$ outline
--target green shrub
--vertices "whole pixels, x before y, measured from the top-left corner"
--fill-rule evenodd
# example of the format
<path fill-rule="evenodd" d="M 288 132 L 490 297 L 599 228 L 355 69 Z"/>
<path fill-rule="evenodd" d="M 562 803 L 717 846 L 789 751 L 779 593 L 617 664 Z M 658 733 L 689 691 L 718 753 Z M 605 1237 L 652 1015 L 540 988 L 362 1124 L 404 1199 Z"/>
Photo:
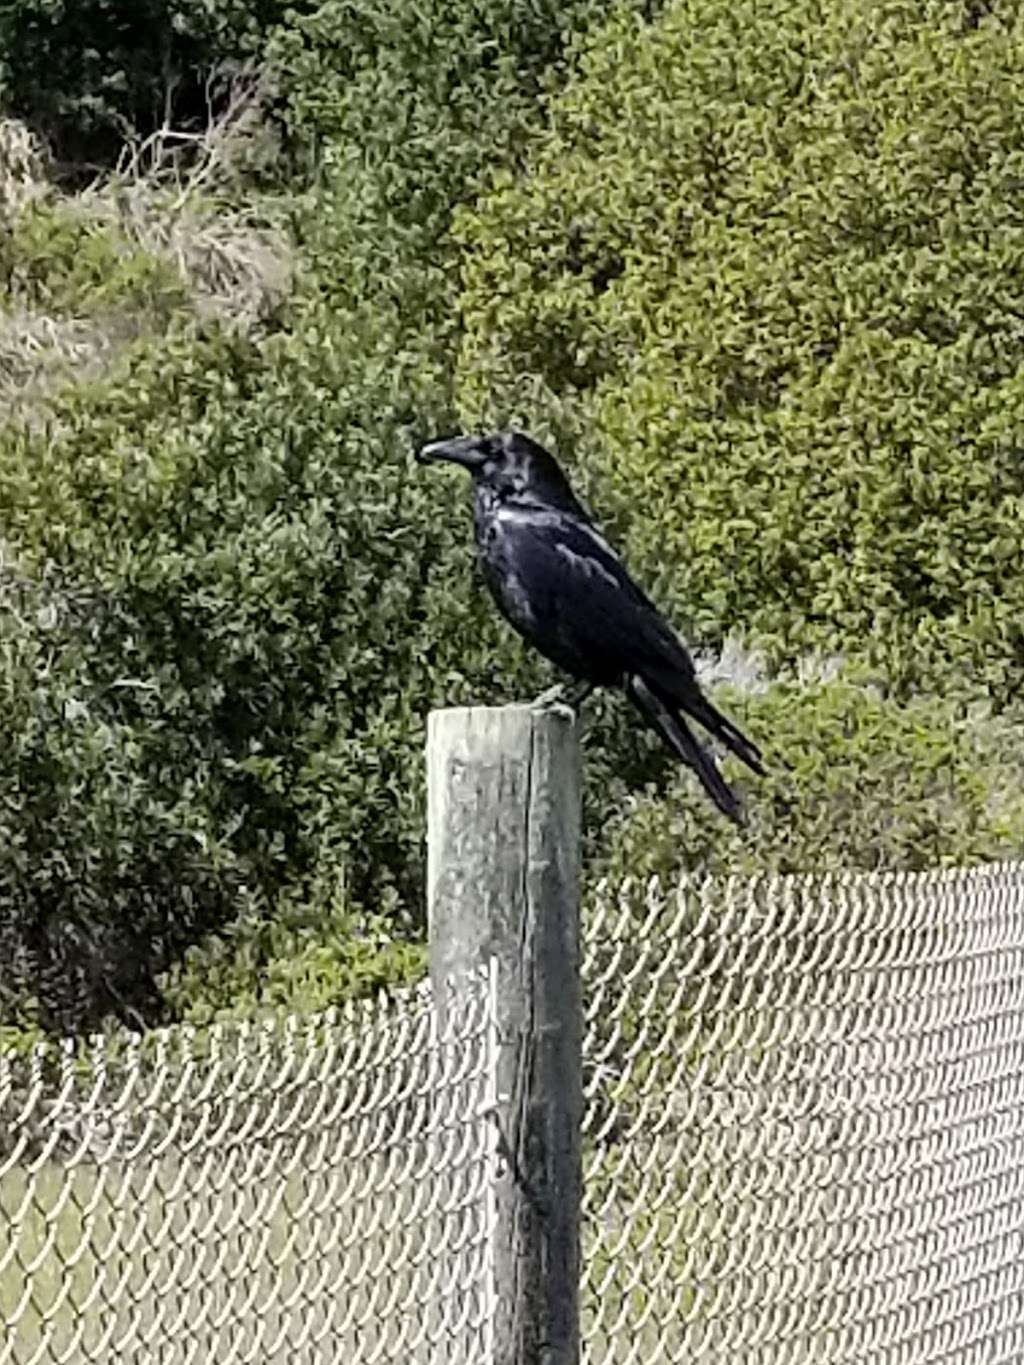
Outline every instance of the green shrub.
<path fill-rule="evenodd" d="M 104 636 L 116 628 L 116 607 L 101 591 L 86 592 L 47 570 L 40 584 L 25 580 L 9 563 L 0 566 L 0 956 L 0 1020 L 64 1029 L 96 1025 L 105 1013 L 114 1012 L 137 1023 L 155 994 L 155 970 L 182 946 L 238 910 L 247 895 L 245 871 L 213 824 L 201 798 L 212 767 L 198 760 L 185 772 L 169 741 L 157 756 L 159 717 L 143 681 L 119 675 L 113 652 L 100 670 Z M 122 699 L 129 690 L 137 697 L 137 713 L 149 716 L 149 728 L 129 715 Z"/>
<path fill-rule="evenodd" d="M 766 872 L 795 873 L 837 871 L 845 868 L 917 870 L 1019 856 L 1024 843 L 1024 762 L 1017 725 L 995 716 L 983 705 L 968 708 L 955 701 L 923 697 L 906 702 L 852 676 L 817 682 L 784 681 L 747 697 L 721 695 L 721 703 L 764 745 L 769 772 L 765 778 L 746 777 L 737 760 L 727 758 L 723 771 L 746 796 L 746 823 L 741 827 L 726 825 L 704 799 L 688 771 L 675 769 L 660 789 L 624 796 L 621 809 L 604 825 L 591 865 L 592 879 L 660 876 L 668 886 L 686 871 L 722 875 Z"/>
<path fill-rule="evenodd" d="M 1013 325 L 1005 321 L 987 389 L 953 344 L 895 336 L 891 314 L 842 310 L 873 280 L 872 306 L 896 308 L 885 274 L 898 259 L 864 229 L 862 263 L 835 250 L 838 285 L 814 311 L 829 270 L 825 213 L 800 215 L 780 192 L 785 157 L 820 144 L 796 135 L 834 117 L 847 48 L 867 12 L 834 19 L 761 200 L 744 170 L 759 127 L 780 116 L 775 67 L 735 35 L 737 71 L 762 76 L 714 107 L 699 53 L 725 53 L 729 16 L 709 3 L 648 26 L 617 18 L 542 132 L 567 31 L 600 17 L 605 6 L 545 4 L 540 8 L 329 4 L 278 29 L 269 44 L 289 146 L 313 173 L 304 195 L 285 188 L 300 251 L 294 296 L 243 335 L 187 318 L 124 355 L 103 379 L 52 396 L 45 413 L 0 433 L 3 575 L 0 737 L 0 951 L 7 963 L 0 1017 L 64 1028 L 100 1019 L 323 1005 L 352 989 L 408 979 L 420 965 L 424 722 L 430 706 L 528 695 L 549 674 L 500 621 L 472 572 L 466 486 L 409 465 L 415 440 L 453 426 L 456 388 L 469 418 L 530 396 L 532 426 L 564 438 L 645 578 L 678 621 L 711 640 L 741 621 L 787 658 L 816 641 L 856 653 L 875 611 L 898 680 L 932 659 L 969 663 L 984 645 L 998 691 L 1012 648 L 1014 479 L 1005 433 L 1019 397 Z M 750 790 L 751 825 L 734 835 L 709 811 L 617 699 L 601 699 L 588 711 L 587 820 L 595 871 L 818 864 L 820 857 L 870 865 L 998 854 L 1017 839 L 1016 766 L 994 739 L 978 749 L 974 786 L 959 711 L 912 708 L 839 687 L 806 695 L 791 687 L 730 702 L 756 739 L 773 738 L 773 776 Z M 22 287 L 56 307 L 93 306 L 113 273 L 149 280 L 142 265 L 102 235 L 68 247 L 56 214 L 52 258 L 17 247 Z M 954 452 L 992 456 L 951 492 L 961 466 L 900 462 L 908 429 L 904 351 L 917 357 L 914 437 L 934 460 L 947 388 L 991 420 Z M 702 90 L 730 147 L 707 205 L 684 214 L 697 153 L 683 113 Z M 1001 78 L 975 89 L 972 60 L 992 39 L 982 23 L 955 66 L 984 115 L 972 137 L 1009 155 L 1014 141 Z M 903 483 L 950 559 L 949 607 L 925 595 Z M 1014 298 L 1013 231 L 997 214 L 1006 187 L 994 158 L 971 184 L 994 213 L 1002 297 Z M 465 221 L 465 287 L 452 267 L 451 212 L 492 171 L 499 185 Z M 914 45 L 891 4 L 879 33 L 893 64 L 896 107 Z M 776 405 L 732 380 L 796 348 Z M 780 9 L 774 48 L 742 4 L 735 10 L 779 57 L 810 8 Z M 996 286 L 975 257 L 949 280 L 980 306 Z M 769 249 L 789 262 L 797 311 L 783 326 Z M 740 268 L 749 255 L 765 309 L 721 303 L 717 260 L 736 298 L 754 300 Z M 763 205 L 780 202 L 808 257 L 790 258 Z M 834 305 L 841 346 L 817 362 L 812 350 Z M 920 219 L 912 149 L 898 191 Z M 469 333 L 455 374 L 461 288 Z M 627 118 L 612 117 L 612 56 Z M 511 177 L 532 145 L 533 174 L 519 186 Z M 821 489 L 821 519 L 811 516 L 804 485 Z M 911 588 L 904 604 L 893 577 L 907 563 Z M 669 779 L 667 801 L 634 791 Z M 967 334 L 977 340 L 982 324 L 964 303 Z M 866 463 L 858 430 L 879 433 Z M 878 141 L 883 191 L 891 139 Z M 880 369 L 857 368 L 877 343 Z"/>
<path fill-rule="evenodd" d="M 472 585 L 466 509 L 450 506 L 466 490 L 419 477 L 403 429 L 408 402 L 438 412 L 442 403 L 416 356 L 395 357 L 387 334 L 338 335 L 329 317 L 308 313 L 290 338 L 173 337 L 136 355 L 118 382 L 67 394 L 47 423 L 0 437 L 0 497 L 6 534 L 30 583 L 52 573 L 86 604 L 66 628 L 56 665 L 44 664 L 46 613 L 26 608 L 10 631 L 13 652 L 2 685 L 15 701 L 0 717 L 7 776 L 0 811 L 0 875 L 13 916 L 24 926 L 45 900 L 44 937 L 61 934 L 62 905 L 103 942 L 131 922 L 136 991 L 117 989 L 134 1008 L 153 1007 L 152 980 L 188 942 L 242 914 L 268 914 L 283 895 L 309 896 L 312 914 L 323 887 L 345 882 L 350 913 L 370 909 L 407 925 L 417 920 L 422 886 L 422 746 L 429 707 L 511 688 L 522 657 Z M 200 896 L 177 861 L 188 850 L 212 884 Z M 75 698 L 76 724 L 61 723 L 65 693 Z M 112 1007 L 112 997 L 98 982 L 92 1006 Z M 34 939 L 36 961 L 51 950 Z M 59 1003 L 61 1021 L 75 1002 Z"/>
<path fill-rule="evenodd" d="M 343 886 L 332 895 L 322 888 L 304 888 L 301 898 L 282 897 L 272 915 L 244 914 L 186 950 L 181 960 L 172 965 L 161 983 L 163 999 L 179 1018 L 196 1025 L 266 1013 L 315 1013 L 356 998 L 414 984 L 424 976 L 427 964 L 426 944 L 411 940 L 384 916 L 352 914 Z"/>
<path fill-rule="evenodd" d="M 38 199 L 24 208 L 0 241 L 0 271 L 9 304 L 51 316 L 102 317 L 110 311 L 141 311 L 165 320 L 186 303 L 185 283 L 170 262 L 145 251 L 116 228 L 59 199 Z"/>
<path fill-rule="evenodd" d="M 448 367 L 458 320 L 458 280 L 451 272 L 449 231 L 454 207 L 473 194 L 476 179 L 496 166 L 517 167 L 533 130 L 543 122 L 546 97 L 564 77 L 567 46 L 573 37 L 606 17 L 612 0 L 500 0 L 483 6 L 476 0 L 430 0 L 412 7 L 404 0 L 375 0 L 358 6 L 330 0 L 310 14 L 292 17 L 275 31 L 266 53 L 280 89 L 281 115 L 296 163 L 305 166 L 316 186 L 311 214 L 301 216 L 304 260 L 336 303 L 363 309 L 371 299 L 440 350 Z"/>
<path fill-rule="evenodd" d="M 851 951 L 879 962 L 905 956 L 907 916 L 891 914 L 899 885 L 856 900 L 847 899 L 841 874 L 830 891 L 820 885 L 825 876 L 855 870 L 915 872 L 1020 857 L 1024 839 L 1024 766 L 1019 727 L 987 710 L 924 697 L 904 704 L 862 677 L 780 681 L 752 695 L 720 698 L 766 746 L 767 778 L 745 780 L 734 760 L 725 762 L 726 774 L 745 790 L 747 822 L 742 830 L 727 826 L 703 800 L 691 775 L 678 769 L 659 787 L 629 794 L 593 842 L 583 916 L 601 915 L 587 936 L 591 979 L 608 988 L 607 1007 L 592 1020 L 604 1076 L 593 1095 L 592 1125 L 612 1144 L 628 1133 L 642 1141 L 650 1134 L 652 1100 L 676 1085 L 681 1071 L 717 1072 L 727 1092 L 731 1065 L 756 1058 L 766 1046 L 766 1015 L 783 979 L 829 993 L 831 975 L 850 967 Z M 708 1029 L 710 999 L 726 1010 L 729 1030 Z M 659 1125 L 667 1142 L 678 1136 L 677 1124 L 659 1108 Z M 781 895 L 764 873 L 795 874 Z M 932 930 L 944 933 L 940 914 Z"/>
<path fill-rule="evenodd" d="M 425 715 L 433 704 L 509 698 L 544 674 L 499 622 L 473 580 L 465 490 L 459 482 L 426 478 L 409 463 L 413 440 L 451 425 L 450 375 L 457 281 L 445 269 L 450 206 L 482 167 L 510 153 L 505 136 L 534 116 L 544 65 L 560 51 L 565 11 L 547 3 L 537 13 L 440 4 L 415 17 L 396 4 L 358 12 L 339 2 L 277 36 L 273 54 L 287 134 L 294 148 L 308 147 L 316 183 L 292 204 L 301 253 L 296 297 L 250 338 L 180 326 L 136 349 L 99 384 L 80 385 L 50 400 L 46 416 L 0 434 L 2 532 L 32 585 L 55 573 L 72 593 L 103 608 L 67 625 L 67 690 L 84 695 L 121 746 L 106 789 L 89 785 L 90 754 L 74 727 L 60 730 L 61 781 L 75 797 L 55 831 L 25 786 L 38 777 L 20 758 L 30 711 L 28 668 L 9 673 L 2 684 L 26 702 L 0 719 L 10 758 L 9 803 L 0 810 L 0 856 L 12 907 L 7 939 L 32 969 L 21 972 L 20 1008 L 63 1026 L 111 1010 L 210 1014 L 238 1000 L 316 1005 L 363 980 L 399 980 L 409 969 L 401 941 L 422 932 L 422 749 Z M 54 908 L 67 903 L 98 947 L 92 992 L 62 991 L 60 972 L 41 973 L 62 930 L 54 915 L 26 939 L 43 891 Z M 127 921 L 140 966 L 115 997 L 102 983 L 104 957 Z M 41 252 L 38 279 L 82 293 L 74 252 Z M 210 879 L 201 895 L 163 852 L 180 840 Z M 164 870 L 159 896 L 130 870 L 146 850 Z M 19 649 L 41 649 L 37 614 L 22 613 Z M 42 864 L 3 851 L 48 846 L 51 856 Z M 44 673 L 42 702 L 57 707 L 56 682 Z M 92 877 L 89 868 L 111 864 L 119 876 Z M 164 834 L 154 833 L 148 811 L 162 812 Z M 320 917 L 323 934 L 310 940 L 306 925 Z M 46 982 L 31 1008 L 33 973 Z M 331 929 L 353 941 L 331 945 Z"/>
<path fill-rule="evenodd" d="M 1024 233 L 1019 214 L 1024 112 L 1017 90 L 1024 57 L 1024 19 L 1018 6 L 996 5 L 985 19 L 945 0 L 777 0 L 677 0 L 652 24 L 621 13 L 588 40 L 580 76 L 552 101 L 550 127 L 533 142 L 527 176 L 502 171 L 462 220 L 465 335 L 458 392 L 465 423 L 502 421 L 528 404 L 558 430 L 621 529 L 632 561 L 678 619 L 709 644 L 740 628 L 785 662 L 813 649 L 868 657 L 900 688 L 987 690 L 1000 701 L 1017 685 L 1024 601 Z"/>

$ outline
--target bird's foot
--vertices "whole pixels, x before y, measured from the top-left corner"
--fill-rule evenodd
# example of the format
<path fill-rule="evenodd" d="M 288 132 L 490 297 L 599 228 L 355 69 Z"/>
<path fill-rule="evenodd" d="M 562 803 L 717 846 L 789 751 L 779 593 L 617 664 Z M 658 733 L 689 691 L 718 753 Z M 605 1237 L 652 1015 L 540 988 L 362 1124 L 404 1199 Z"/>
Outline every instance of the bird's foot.
<path fill-rule="evenodd" d="M 580 683 L 571 689 L 567 689 L 566 684 L 558 683 L 547 689 L 530 704 L 532 710 L 543 710 L 559 706 L 566 706 L 576 712 L 582 703 L 589 695 L 593 689 L 593 683 Z"/>
<path fill-rule="evenodd" d="M 559 683 L 548 688 L 530 703 L 530 710 L 545 710 L 563 704 L 566 689 L 564 684 Z"/>

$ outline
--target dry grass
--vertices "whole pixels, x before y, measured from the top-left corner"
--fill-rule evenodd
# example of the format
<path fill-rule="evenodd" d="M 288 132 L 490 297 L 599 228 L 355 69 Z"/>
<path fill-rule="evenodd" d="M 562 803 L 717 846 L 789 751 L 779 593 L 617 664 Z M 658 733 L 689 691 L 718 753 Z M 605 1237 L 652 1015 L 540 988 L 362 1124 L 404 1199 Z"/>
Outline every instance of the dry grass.
<path fill-rule="evenodd" d="M 46 192 L 48 167 L 46 149 L 24 124 L 12 118 L 0 118 L 0 227 L 8 223 L 30 202 Z"/>
<path fill-rule="evenodd" d="M 82 318 L 61 319 L 20 310 L 0 315 L 0 406 L 5 406 L 9 415 L 23 414 L 66 381 L 92 377 L 100 373 L 122 347 L 126 338 L 124 326 L 117 328 L 108 318 L 100 322 Z"/>
<path fill-rule="evenodd" d="M 267 316 L 286 297 L 291 285 L 291 252 L 286 235 L 269 220 L 265 204 L 252 203 L 239 207 L 239 187 L 249 167 L 274 157 L 272 139 L 264 119 L 266 88 L 257 76 L 243 75 L 234 78 L 225 102 L 201 134 L 179 132 L 165 126 L 143 140 L 127 144 L 116 172 L 88 188 L 80 197 L 81 206 L 97 220 L 115 226 L 126 238 L 151 254 L 173 263 L 192 295 L 197 311 L 246 328 Z"/>
<path fill-rule="evenodd" d="M 287 234 L 275 219 L 273 202 L 247 191 L 253 169 L 274 158 L 274 142 L 264 117 L 266 87 L 252 74 L 236 76 L 202 133 L 183 133 L 166 126 L 143 140 L 127 143 L 118 167 L 76 194 L 63 194 L 50 178 L 47 151 L 23 125 L 12 119 L 0 120 L 0 229 L 11 228 L 23 213 L 41 204 L 99 234 L 113 234 L 126 252 L 140 251 L 169 268 L 182 283 L 184 303 L 176 316 L 180 322 L 215 320 L 228 327 L 250 330 L 271 316 L 291 291 L 292 255 Z M 8 269 L 7 295 L 0 303 L 0 405 L 11 415 L 32 418 L 67 380 L 100 376 L 134 341 L 161 333 L 175 319 L 142 307 L 137 299 L 106 299 L 102 307 L 41 311 L 36 301 L 18 293 L 16 270 Z"/>

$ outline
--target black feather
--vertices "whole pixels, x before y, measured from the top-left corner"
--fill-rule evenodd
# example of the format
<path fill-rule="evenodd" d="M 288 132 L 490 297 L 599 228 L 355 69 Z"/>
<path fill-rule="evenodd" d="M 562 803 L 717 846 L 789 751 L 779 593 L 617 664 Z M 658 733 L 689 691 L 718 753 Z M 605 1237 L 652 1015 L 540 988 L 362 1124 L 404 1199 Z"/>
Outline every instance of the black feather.
<path fill-rule="evenodd" d="M 693 769 L 704 788 L 719 809 L 727 816 L 737 822 L 741 823 L 741 809 L 737 799 L 722 777 L 713 758 L 698 742 L 683 719 L 639 677 L 631 677 L 626 684 L 626 694 L 634 705 L 679 757 Z"/>

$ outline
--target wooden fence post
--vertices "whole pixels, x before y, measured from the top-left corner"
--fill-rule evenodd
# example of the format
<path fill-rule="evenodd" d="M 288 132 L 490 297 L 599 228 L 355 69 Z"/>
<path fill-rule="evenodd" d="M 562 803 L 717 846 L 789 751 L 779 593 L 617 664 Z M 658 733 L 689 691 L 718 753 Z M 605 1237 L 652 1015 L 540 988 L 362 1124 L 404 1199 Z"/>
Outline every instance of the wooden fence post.
<path fill-rule="evenodd" d="M 498 1113 L 502 1166 L 497 1192 L 496 1244 L 493 1248 L 497 1312 L 494 1365 L 577 1365 L 579 1358 L 579 1288 L 580 1127 L 582 1104 L 579 948 L 580 768 L 575 719 L 566 707 L 539 711 L 520 707 L 446 709 L 430 714 L 428 732 L 428 910 L 432 975 L 437 985 L 493 955 L 498 963 Z"/>

